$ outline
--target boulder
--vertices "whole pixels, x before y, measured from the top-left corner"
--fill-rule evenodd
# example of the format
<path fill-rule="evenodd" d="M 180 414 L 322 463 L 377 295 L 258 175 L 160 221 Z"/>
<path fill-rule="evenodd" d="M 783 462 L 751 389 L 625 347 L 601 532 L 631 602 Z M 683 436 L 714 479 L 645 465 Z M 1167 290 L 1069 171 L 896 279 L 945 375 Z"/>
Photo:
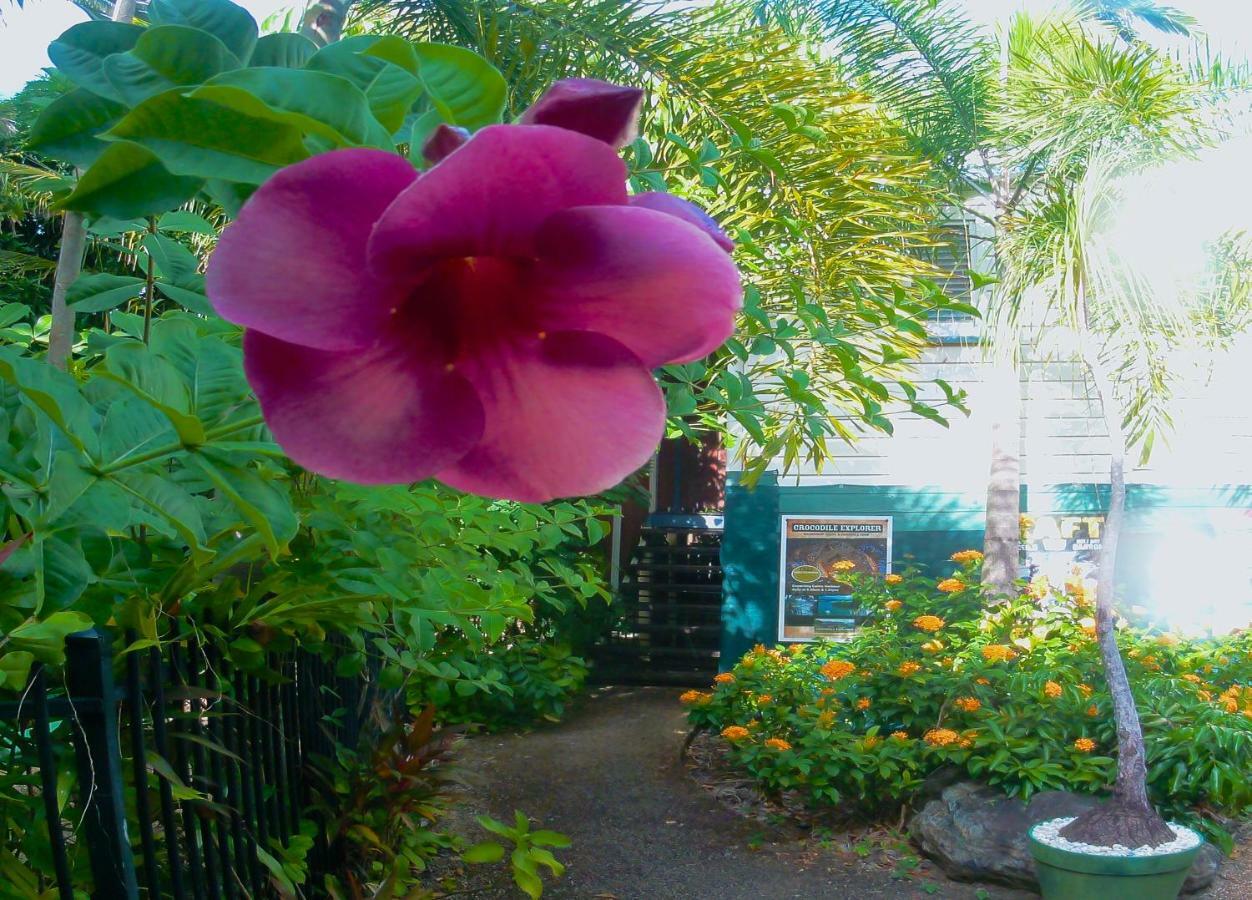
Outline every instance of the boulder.
<path fill-rule="evenodd" d="M 979 783 L 963 781 L 945 787 L 914 816 L 910 824 L 910 835 L 923 853 L 935 861 L 954 880 L 991 882 L 1037 890 L 1037 876 L 1027 840 L 1028 829 L 1042 820 L 1079 815 L 1099 803 L 1095 797 L 1061 791 L 1049 791 L 1036 794 L 1028 804 Z M 1213 847 L 1206 844 L 1189 875 L 1183 891 L 1189 893 L 1206 888 L 1215 878 L 1222 854 Z"/>

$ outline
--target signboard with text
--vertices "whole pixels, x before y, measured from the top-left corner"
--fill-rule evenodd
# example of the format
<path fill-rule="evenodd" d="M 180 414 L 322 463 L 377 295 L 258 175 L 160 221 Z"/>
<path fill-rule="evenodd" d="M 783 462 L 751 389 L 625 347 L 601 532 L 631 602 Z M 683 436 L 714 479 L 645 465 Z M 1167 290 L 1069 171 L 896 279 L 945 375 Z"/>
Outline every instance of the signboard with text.
<path fill-rule="evenodd" d="M 845 638 L 855 632 L 860 620 L 847 576 L 852 573 L 883 575 L 890 572 L 892 519 L 888 516 L 864 517 L 808 515 L 783 515 L 781 521 L 779 640 L 787 642 Z"/>

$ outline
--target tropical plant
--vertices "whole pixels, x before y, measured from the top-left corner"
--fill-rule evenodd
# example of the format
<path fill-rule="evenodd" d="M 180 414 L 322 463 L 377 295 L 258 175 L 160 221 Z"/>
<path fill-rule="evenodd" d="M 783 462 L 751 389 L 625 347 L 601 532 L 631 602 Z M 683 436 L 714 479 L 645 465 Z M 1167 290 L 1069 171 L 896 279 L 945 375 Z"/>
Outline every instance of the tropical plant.
<path fill-rule="evenodd" d="M 704 361 L 664 369 L 674 432 L 731 429 L 750 482 L 780 456 L 789 468 L 806 458 L 821 462 L 831 441 L 851 441 L 864 430 L 891 431 L 894 402 L 917 414 L 944 422 L 945 409 L 963 409 L 962 395 L 940 382 L 932 405 L 908 372 L 925 345 L 924 319 L 936 309 L 962 309 L 930 281 L 941 273 L 923 260 L 941 238 L 933 222 L 944 195 L 893 126 L 865 104 L 835 65 L 817 61 L 779 31 L 747 28 L 749 10 L 737 2 L 681 12 L 642 2 L 553 0 L 436 2 L 362 2 L 356 8 L 366 27 L 470 47 L 490 59 L 514 86 L 513 110 L 522 108 L 554 74 L 590 76 L 645 86 L 649 92 L 643 135 L 631 148 L 632 181 L 637 190 L 670 190 L 708 208 L 736 237 L 748 287 L 740 330 L 723 351 Z"/>

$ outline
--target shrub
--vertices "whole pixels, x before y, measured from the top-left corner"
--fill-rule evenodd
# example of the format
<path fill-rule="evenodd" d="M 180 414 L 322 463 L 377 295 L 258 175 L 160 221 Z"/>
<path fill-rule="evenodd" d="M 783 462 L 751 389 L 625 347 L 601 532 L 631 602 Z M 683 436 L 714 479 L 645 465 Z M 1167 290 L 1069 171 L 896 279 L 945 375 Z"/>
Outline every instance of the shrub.
<path fill-rule="evenodd" d="M 1035 583 L 1010 602 L 989 603 L 978 588 L 980 559 L 967 557 L 950 577 L 937 582 L 910 571 L 893 583 L 863 575 L 856 582 L 856 596 L 869 618 L 850 642 L 752 649 L 707 692 L 684 694 L 692 724 L 719 731 L 731 743 L 731 757 L 769 790 L 793 792 L 815 806 L 833 805 L 862 816 L 881 816 L 913 800 L 926 776 L 943 765 L 952 766 L 1021 798 L 1049 788 L 1095 793 L 1112 784 L 1116 737 L 1095 641 L 1089 594 L 1075 581 L 1059 590 Z M 1150 789 L 1155 802 L 1170 815 L 1192 819 L 1199 811 L 1238 815 L 1252 807 L 1252 637 L 1246 632 L 1219 639 L 1188 639 L 1122 624 L 1119 636 L 1148 740 Z"/>

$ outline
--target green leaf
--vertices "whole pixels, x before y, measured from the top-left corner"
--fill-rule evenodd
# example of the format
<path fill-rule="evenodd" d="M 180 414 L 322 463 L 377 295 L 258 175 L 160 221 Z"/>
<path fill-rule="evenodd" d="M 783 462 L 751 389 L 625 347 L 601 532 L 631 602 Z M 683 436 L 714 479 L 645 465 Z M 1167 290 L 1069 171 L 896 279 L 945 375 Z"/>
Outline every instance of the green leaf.
<path fill-rule="evenodd" d="M 265 35 L 259 38 L 249 61 L 250 67 L 261 67 L 278 66 L 298 69 L 304 67 L 317 51 L 317 45 L 307 38 L 297 33 L 285 32 Z"/>
<path fill-rule="evenodd" d="M 103 60 L 110 55 L 130 51 L 145 30 L 139 25 L 107 21 L 89 21 L 71 27 L 48 46 L 48 56 L 60 72 L 80 87 L 113 101 L 121 103 L 121 96 L 106 78 L 103 71 Z"/>
<path fill-rule="evenodd" d="M 151 97 L 177 87 L 197 85 L 220 73 L 238 66 L 236 59 L 218 39 L 204 31 L 177 25 L 168 25 L 149 28 L 129 52 L 108 57 L 103 64 L 104 74 L 127 105 L 134 106 Z"/>
<path fill-rule="evenodd" d="M 151 348 L 178 369 L 185 383 L 191 386 L 191 407 L 199 419 L 207 425 L 216 425 L 242 409 L 250 414 L 255 411 L 255 404 L 243 375 L 240 351 L 218 339 L 199 335 L 188 319 L 164 319 L 152 324 Z"/>
<path fill-rule="evenodd" d="M 505 856 L 505 848 L 497 842 L 488 841 L 476 844 L 468 848 L 462 855 L 462 860 L 467 863 L 475 864 L 486 863 L 494 863 L 500 861 Z"/>
<path fill-rule="evenodd" d="M 82 394 L 74 378 L 42 361 L 0 352 L 0 377 L 14 386 L 25 401 L 51 420 L 70 443 L 85 454 L 97 446 L 96 437 L 92 429 L 93 411 Z"/>
<path fill-rule="evenodd" d="M 36 600 L 38 608 L 64 609 L 78 599 L 91 581 L 94 574 L 84 558 L 78 539 L 66 540 L 59 537 L 37 539 L 34 547 Z M 89 627 L 89 623 L 69 630 L 73 631 Z"/>
<path fill-rule="evenodd" d="M 5 653 L 0 659 L 0 684 L 11 691 L 20 691 L 26 684 L 29 678 L 29 671 L 35 660 L 34 655 L 28 651 L 16 650 Z"/>
<path fill-rule="evenodd" d="M 363 35 L 349 38 L 324 47 L 310 59 L 307 68 L 330 73 L 345 78 L 365 93 L 372 112 L 389 135 L 401 128 L 409 111 L 424 89 L 415 74 L 417 63 L 410 44 L 398 38 Z M 408 71 L 387 59 L 404 59 L 403 50 L 407 46 L 413 71 Z"/>
<path fill-rule="evenodd" d="M 183 232 L 200 234 L 208 236 L 216 236 L 216 230 L 213 224 L 200 215 L 184 210 L 175 210 L 161 215 L 157 222 L 158 229 L 167 232 Z"/>
<path fill-rule="evenodd" d="M 560 848 L 566 848 L 571 845 L 571 841 L 569 837 L 561 833 L 544 829 L 532 831 L 530 836 L 532 843 L 538 846 L 548 846 Z"/>
<path fill-rule="evenodd" d="M 81 169 L 87 168 L 104 152 L 108 144 L 96 137 L 119 120 L 126 110 L 124 106 L 80 87 L 56 99 L 44 109 L 32 127 L 28 142 L 29 148 L 67 162 Z"/>
<path fill-rule="evenodd" d="M 206 99 L 253 117 L 291 125 L 303 131 L 319 135 L 339 145 L 361 145 L 368 142 L 371 114 L 365 94 L 347 79 L 325 72 L 275 67 L 243 69 L 225 73 L 192 92 L 191 96 Z"/>
<path fill-rule="evenodd" d="M 207 297 L 204 286 L 204 276 L 199 275 L 199 289 L 195 288 L 172 285 L 162 281 L 156 281 L 156 287 L 160 292 L 183 307 L 206 317 L 214 317 L 216 313 Z"/>
<path fill-rule="evenodd" d="M 67 635 L 90 628 L 93 624 L 91 618 L 80 612 L 62 611 L 53 613 L 41 621 L 28 621 L 14 628 L 8 635 L 10 644 L 15 648 L 29 652 L 38 660 L 47 664 L 60 666 L 64 661 L 64 643 Z"/>
<path fill-rule="evenodd" d="M 415 44 L 419 67 L 418 77 L 435 107 L 447 122 L 473 130 L 501 121 L 507 98 L 507 85 L 502 75 L 481 56 L 464 48 L 434 43 Z"/>
<path fill-rule="evenodd" d="M 72 193 L 57 205 L 61 208 L 124 219 L 139 217 L 165 211 L 177 206 L 194 196 L 202 183 L 201 179 L 171 174 L 151 152 L 135 144 L 120 141 L 111 145 L 79 179 Z"/>
<path fill-rule="evenodd" d="M 205 442 L 205 432 L 202 423 L 190 410 L 189 392 L 178 371 L 171 363 L 151 352 L 148 347 L 136 342 L 127 342 L 114 345 L 106 352 L 104 368 L 101 374 L 118 382 L 155 407 L 168 418 L 179 438 L 185 445 L 194 446 Z"/>
<path fill-rule="evenodd" d="M 218 38 L 242 64 L 247 64 L 258 41 L 258 26 L 251 14 L 241 7 L 226 0 L 154 0 L 149 8 L 149 19 L 155 25 L 182 25 L 203 30 Z"/>
<path fill-rule="evenodd" d="M 218 455 L 207 451 L 192 458 L 197 466 L 210 481 L 229 498 L 242 517 L 260 536 L 271 556 L 275 558 L 282 552 L 297 530 L 298 523 L 288 498 L 277 488 L 260 477 L 255 471 L 235 466 L 227 462 Z"/>
<path fill-rule="evenodd" d="M 194 498 L 186 491 L 168 478 L 149 473 L 119 473 L 112 478 L 117 485 L 169 526 L 167 533 L 176 534 L 186 542 L 192 550 L 197 562 L 202 563 L 214 554 L 205 547 L 206 535 L 202 519 Z"/>
<path fill-rule="evenodd" d="M 193 253 L 176 240 L 160 233 L 144 235 L 142 245 L 152 258 L 157 276 L 174 285 L 194 287 L 198 284 L 196 280 L 199 261 Z"/>
<path fill-rule="evenodd" d="M 132 110 L 105 137 L 111 140 L 127 140 L 143 146 L 158 158 L 170 172 L 176 175 L 260 184 L 282 167 L 308 157 L 300 131 L 292 126 L 266 119 L 249 116 L 237 110 L 174 90 L 152 97 Z"/>
<path fill-rule="evenodd" d="M 145 281 L 137 277 L 100 273 L 79 276 L 67 291 L 65 302 L 78 313 L 94 313 L 113 309 L 131 300 L 141 297 Z"/>

